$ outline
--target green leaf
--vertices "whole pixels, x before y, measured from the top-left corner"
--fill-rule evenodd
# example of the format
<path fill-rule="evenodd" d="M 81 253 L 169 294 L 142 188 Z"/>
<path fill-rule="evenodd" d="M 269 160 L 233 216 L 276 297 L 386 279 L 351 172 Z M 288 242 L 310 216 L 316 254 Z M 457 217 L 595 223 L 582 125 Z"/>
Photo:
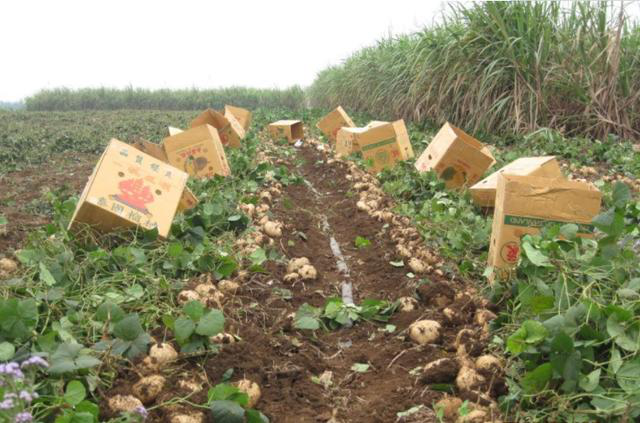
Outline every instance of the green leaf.
<path fill-rule="evenodd" d="M 527 320 L 522 324 L 526 331 L 526 335 L 525 342 L 529 344 L 536 344 L 544 340 L 548 335 L 548 331 L 544 325 L 540 322 L 533 320 Z"/>
<path fill-rule="evenodd" d="M 299 307 L 294 318 L 294 327 L 298 329 L 305 330 L 316 330 L 320 328 L 320 321 L 319 319 L 322 311 L 318 308 L 312 306 L 306 303 Z"/>
<path fill-rule="evenodd" d="M 522 244 L 523 251 L 525 252 L 526 256 L 535 266 L 542 267 L 553 267 L 548 257 L 543 254 L 543 253 L 528 242 L 524 241 Z"/>
<path fill-rule="evenodd" d="M 193 300 L 184 305 L 183 308 L 184 313 L 188 316 L 195 322 L 199 321 L 203 315 L 205 308 L 203 304 L 199 301 Z"/>
<path fill-rule="evenodd" d="M 251 260 L 252 266 L 259 266 L 263 264 L 267 259 L 266 253 L 264 249 L 260 248 L 259 248 L 255 250 L 249 255 L 249 259 Z"/>
<path fill-rule="evenodd" d="M 363 363 L 356 363 L 352 365 L 351 370 L 358 373 L 364 373 L 368 371 L 370 366 L 369 364 Z"/>
<path fill-rule="evenodd" d="M 586 392 L 592 392 L 598 387 L 600 380 L 601 369 L 596 369 L 587 375 L 583 375 L 580 380 L 579 384 L 580 388 Z"/>
<path fill-rule="evenodd" d="M 84 348 L 82 345 L 75 343 L 64 343 L 59 345 L 55 352 L 51 355 L 51 365 L 48 371 L 51 374 L 59 374 L 77 370 L 95 367 L 102 362 L 98 359 L 82 352 Z"/>
<path fill-rule="evenodd" d="M 115 324 L 113 332 L 115 336 L 121 339 L 128 341 L 133 341 L 144 332 L 138 316 L 136 313 L 128 315 Z"/>
<path fill-rule="evenodd" d="M 535 394 L 540 392 L 545 389 L 552 376 L 552 367 L 550 363 L 544 363 L 533 370 L 525 374 L 521 381 L 521 385 L 525 394 Z"/>
<path fill-rule="evenodd" d="M 4 215 L 0 215 L 0 225 L 4 225 L 8 224 L 8 220 L 7 219 Z"/>
<path fill-rule="evenodd" d="M 57 282 L 53 275 L 52 274 L 49 270 L 44 264 L 45 263 L 40 262 L 39 267 L 39 277 L 40 281 L 44 283 L 48 286 L 52 286 L 56 284 Z"/>
<path fill-rule="evenodd" d="M 197 334 L 205 336 L 213 336 L 223 331 L 224 327 L 224 316 L 222 312 L 218 310 L 211 310 L 201 318 L 197 325 L 196 332 Z"/>
<path fill-rule="evenodd" d="M 98 421 L 97 420 L 99 416 L 99 409 L 98 405 L 94 403 L 87 400 L 84 400 L 75 407 L 76 411 L 90 414 L 94 417 L 94 421 Z"/>
<path fill-rule="evenodd" d="M 620 387 L 629 394 L 640 393 L 640 359 L 635 359 L 635 360 L 624 363 L 616 374 L 616 379 Z"/>
<path fill-rule="evenodd" d="M 620 353 L 619 350 L 614 347 L 612 347 L 611 355 L 609 363 L 609 372 L 614 375 L 618 372 L 623 363 L 623 361 Z"/>
<path fill-rule="evenodd" d="M 121 307 L 111 301 L 107 301 L 99 306 L 95 314 L 94 318 L 98 321 L 106 322 L 108 320 L 115 323 L 121 320 L 125 317 L 125 314 Z"/>
<path fill-rule="evenodd" d="M 15 353 L 15 349 L 14 345 L 9 342 L 0 342 L 0 362 L 10 361 L 9 360 L 13 357 Z"/>
<path fill-rule="evenodd" d="M 208 394 L 208 402 L 223 400 L 227 400 L 233 395 L 242 392 L 238 388 L 233 385 L 226 383 L 221 383 L 209 389 Z"/>
<path fill-rule="evenodd" d="M 210 407 L 213 419 L 211 419 L 217 423 L 244 423 L 245 410 L 235 402 L 227 400 L 218 400 L 211 403 Z"/>
<path fill-rule="evenodd" d="M 260 411 L 252 409 L 247 409 L 245 415 L 246 419 L 246 423 L 269 423 L 269 419 L 263 414 Z"/>
<path fill-rule="evenodd" d="M 355 239 L 354 243 L 357 248 L 365 248 L 371 245 L 371 241 L 366 238 L 359 236 L 358 235 Z"/>
<path fill-rule="evenodd" d="M 630 188 L 627 184 L 618 181 L 614 184 L 612 198 L 613 205 L 618 208 L 622 208 L 626 206 L 626 205 L 632 197 Z"/>
<path fill-rule="evenodd" d="M 186 342 L 194 332 L 195 328 L 195 323 L 190 318 L 184 317 L 180 317 L 175 320 L 174 325 L 174 334 L 178 343 L 182 344 Z"/>
<path fill-rule="evenodd" d="M 64 395 L 64 401 L 72 406 L 76 406 L 85 399 L 86 395 L 86 390 L 84 386 L 81 382 L 75 380 L 68 383 Z"/>

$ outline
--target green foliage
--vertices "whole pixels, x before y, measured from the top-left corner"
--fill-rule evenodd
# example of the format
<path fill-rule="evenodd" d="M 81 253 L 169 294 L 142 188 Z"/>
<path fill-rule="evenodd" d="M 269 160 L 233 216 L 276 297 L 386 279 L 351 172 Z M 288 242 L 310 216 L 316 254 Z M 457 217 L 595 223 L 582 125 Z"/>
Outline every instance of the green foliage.
<path fill-rule="evenodd" d="M 222 332 L 224 328 L 224 314 L 219 310 L 213 309 L 209 310 L 203 304 L 198 301 L 191 301 L 184 305 L 182 309 L 183 314 L 175 319 L 171 316 L 164 316 L 163 321 L 168 328 L 174 332 L 175 338 L 181 348 L 181 351 L 187 353 L 198 351 L 209 347 L 215 349 L 215 344 L 210 343 L 210 337 L 214 336 Z"/>
<path fill-rule="evenodd" d="M 561 128 L 570 134 L 604 137 L 611 133 L 627 138 L 633 138 L 639 129 L 639 107 L 634 95 L 638 90 L 638 71 L 640 31 L 634 20 L 620 24 L 613 2 L 572 2 L 569 6 L 558 2 L 490 2 L 452 6 L 441 22 L 414 34 L 389 37 L 356 52 L 339 65 L 322 70 L 308 91 L 310 102 L 314 107 L 332 108 L 338 105 L 386 119 L 402 117 L 422 124 L 432 122 L 439 124 L 447 120 L 475 131 L 506 134 L 532 131 L 542 127 Z"/>
<path fill-rule="evenodd" d="M 25 99 L 26 109 L 30 111 L 110 110 L 130 109 L 135 110 L 201 110 L 209 107 L 221 110 L 225 104 L 229 104 L 254 110 L 258 108 L 262 108 L 299 110 L 304 108 L 305 100 L 304 92 L 298 85 L 285 89 L 260 89 L 241 87 L 233 87 L 207 90 L 195 89 L 172 90 L 168 89 L 152 90 L 137 88 L 116 89 L 108 88 L 89 88 L 74 90 L 65 88 L 49 89 L 43 90 Z"/>
<path fill-rule="evenodd" d="M 367 321 L 387 322 L 395 310 L 396 305 L 385 301 L 369 299 L 363 300 L 360 306 L 350 304 L 346 304 L 339 298 L 329 298 L 322 308 L 314 307 L 306 303 L 300 306 L 295 315 L 294 320 L 294 327 L 303 330 L 317 330 L 321 328 L 328 330 L 333 330 L 362 320 Z"/>
<path fill-rule="evenodd" d="M 208 402 L 215 422 L 226 423 L 269 423 L 269 419 L 257 410 L 246 408 L 249 399 L 246 393 L 242 392 L 235 386 L 226 383 L 222 383 L 215 386 L 208 391 Z"/>

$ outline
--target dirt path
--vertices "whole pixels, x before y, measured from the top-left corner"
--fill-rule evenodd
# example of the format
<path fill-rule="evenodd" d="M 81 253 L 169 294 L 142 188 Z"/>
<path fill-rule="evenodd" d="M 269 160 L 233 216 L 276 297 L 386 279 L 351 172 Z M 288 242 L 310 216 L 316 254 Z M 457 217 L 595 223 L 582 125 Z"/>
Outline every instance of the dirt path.
<path fill-rule="evenodd" d="M 453 390 L 458 369 L 455 365 L 426 385 L 421 367 L 437 359 L 456 356 L 456 338 L 461 329 L 470 329 L 471 336 L 463 341 L 472 360 L 484 351 L 483 324 L 474 321 L 481 301 L 469 296 L 463 283 L 448 280 L 434 271 L 409 278 L 407 267 L 394 267 L 389 262 L 402 260 L 393 239 L 402 231 L 413 233 L 410 228 L 400 229 L 408 221 L 395 217 L 392 224 L 380 222 L 358 207 L 359 197 L 348 164 L 330 161 L 312 145 L 300 148 L 296 164 L 290 162 L 286 165 L 308 182 L 287 186 L 271 202 L 270 217 L 284 223 L 283 236 L 275 241 L 277 248 L 286 259 L 268 264 L 268 274 L 255 274 L 242 285 L 238 294 L 225 302 L 226 331 L 242 337 L 242 342 L 227 345 L 201 367 L 187 360 L 168 375 L 171 391 L 160 396 L 157 401 L 190 394 L 177 388 L 186 375 L 196 375 L 211 385 L 219 383 L 228 369 L 234 368 L 233 381 L 245 377 L 261 385 L 262 395 L 258 408 L 275 423 L 300 423 L 323 422 L 338 423 L 359 422 L 376 423 L 437 421 L 431 405 L 444 396 L 442 390 Z M 290 316 L 305 302 L 320 308 L 329 297 L 339 297 L 342 281 L 352 282 L 355 304 L 367 299 L 395 300 L 408 296 L 419 298 L 414 311 L 395 312 L 389 322 L 396 330 L 387 331 L 382 323 L 358 322 L 352 327 L 329 331 L 300 331 L 292 328 Z M 418 319 L 432 319 L 442 323 L 441 338 L 437 343 L 418 346 L 409 339 L 406 328 Z M 307 256 L 318 272 L 317 280 L 284 283 L 288 259 Z M 332 236 L 338 242 L 349 270 L 348 278 L 339 268 L 330 244 Z M 128 387 L 138 376 L 125 374 L 110 393 L 128 393 Z M 177 408 L 161 407 L 152 411 L 153 421 L 168 421 Z M 420 412 L 399 420 L 396 413 L 424 404 Z M 353 242 L 358 235 L 370 240 L 372 245 L 358 249 Z M 352 371 L 355 363 L 369 364 L 369 370 L 363 373 Z M 206 397 L 202 391 L 189 399 L 195 403 L 203 403 Z M 488 390 L 497 392 L 502 385 L 492 380 Z M 379 202 L 381 207 L 390 202 L 384 196 Z M 446 318 L 446 308 L 456 311 Z M 283 290 L 290 290 L 291 296 L 282 296 Z"/>

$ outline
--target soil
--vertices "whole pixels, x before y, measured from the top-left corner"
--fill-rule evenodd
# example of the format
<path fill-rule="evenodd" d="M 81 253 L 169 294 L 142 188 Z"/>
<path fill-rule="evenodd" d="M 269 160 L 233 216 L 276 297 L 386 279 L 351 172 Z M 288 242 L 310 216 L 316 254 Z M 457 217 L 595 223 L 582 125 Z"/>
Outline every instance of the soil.
<path fill-rule="evenodd" d="M 47 192 L 71 193 L 79 195 L 92 171 L 96 161 L 96 157 L 91 155 L 82 155 L 74 153 L 73 157 L 54 157 L 45 165 L 33 167 L 0 176 L 0 216 L 5 216 L 9 223 L 4 233 L 0 233 L 0 257 L 4 255 L 9 256 L 11 252 L 20 248 L 29 232 L 51 221 L 50 214 L 50 207 L 47 202 L 45 196 Z"/>
<path fill-rule="evenodd" d="M 232 381 L 247 378 L 260 384 L 262 397 L 257 407 L 275 423 L 350 422 L 386 423 L 398 421 L 397 413 L 423 403 L 428 409 L 443 396 L 442 390 L 423 383 L 421 367 L 435 360 L 456 355 L 455 342 L 458 332 L 465 327 L 477 335 L 472 349 L 475 355 L 484 349 L 479 335 L 481 328 L 473 323 L 475 308 L 473 298 L 455 293 L 466 290 L 463 282 L 450 281 L 434 273 L 413 277 L 407 268 L 394 267 L 389 262 L 400 260 L 389 234 L 389 227 L 357 209 L 358 196 L 347 178 L 349 168 L 342 162 L 327 164 L 325 158 L 315 147 L 307 145 L 298 150 L 303 164 L 287 164 L 291 170 L 304 178 L 308 183 L 285 186 L 271 205 L 271 219 L 284 223 L 283 235 L 275 244 L 285 260 L 268 263 L 266 274 L 254 274 L 249 282 L 245 282 L 236 296 L 227 300 L 224 307 L 227 324 L 226 331 L 239 336 L 243 341 L 223 346 L 221 352 L 206 360 L 179 360 L 178 370 L 162 369 L 168 380 L 161 399 L 184 394 L 177 387 L 185 375 L 201 377 L 209 387 L 220 383 L 228 369 L 233 369 Z M 406 296 L 422 298 L 416 310 L 409 312 L 395 312 L 388 323 L 397 327 L 392 333 L 386 332 L 384 323 L 358 322 L 352 327 L 329 331 L 300 331 L 293 329 L 287 316 L 305 303 L 321 307 L 329 297 L 340 297 L 340 284 L 346 280 L 352 283 L 355 304 L 367 299 L 383 299 L 393 301 Z M 407 337 L 407 328 L 414 321 L 425 318 L 437 320 L 442 324 L 440 344 L 417 346 Z M 318 272 L 317 280 L 283 283 L 288 258 L 307 257 Z M 130 393 L 130 386 L 140 377 L 132 370 L 125 370 L 107 396 Z M 330 244 L 331 235 L 337 240 L 350 270 L 348 278 L 339 271 Z M 150 410 L 150 420 L 155 422 L 170 421 L 172 410 L 163 406 Z M 445 318 L 443 311 L 450 304 L 461 318 L 452 320 Z M 357 248 L 353 242 L 358 235 L 372 241 L 368 247 Z M 458 367 L 452 366 L 449 375 L 439 374 L 439 380 L 454 381 Z M 421 414 L 420 422 L 438 421 L 431 411 Z M 355 363 L 369 364 L 368 371 L 361 373 L 351 370 Z M 188 400 L 200 404 L 204 402 L 206 389 Z M 292 299 L 282 299 L 282 288 L 292 290 Z"/>

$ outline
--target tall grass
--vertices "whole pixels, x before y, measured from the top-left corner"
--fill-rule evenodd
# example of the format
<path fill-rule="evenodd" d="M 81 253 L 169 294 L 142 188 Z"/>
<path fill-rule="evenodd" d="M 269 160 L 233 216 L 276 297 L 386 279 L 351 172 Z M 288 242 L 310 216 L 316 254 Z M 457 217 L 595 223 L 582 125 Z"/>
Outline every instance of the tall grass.
<path fill-rule="evenodd" d="M 91 88 L 75 90 L 61 88 L 41 91 L 25 100 L 27 110 L 37 111 L 98 110 L 139 109 L 170 110 L 197 110 L 209 107 L 220 108 L 227 104 L 231 104 L 252 109 L 263 107 L 298 110 L 305 107 L 305 93 L 298 85 L 285 89 L 259 89 L 240 87 L 234 87 L 204 90 L 196 89 L 172 90 L 167 89 L 153 90 L 130 88 L 123 89 L 103 88 Z"/>
<path fill-rule="evenodd" d="M 342 106 L 386 118 L 401 117 L 420 122 L 449 120 L 474 131 L 506 134 L 531 131 L 541 127 L 557 128 L 568 134 L 601 137 L 611 133 L 628 138 L 637 138 L 640 133 L 640 28 L 627 20 L 617 4 L 606 2 L 518 2 L 480 2 L 470 7 L 455 5 L 441 23 L 417 33 L 384 39 L 373 46 L 358 51 L 341 64 L 322 71 L 307 92 L 312 106 L 327 107 Z"/>

